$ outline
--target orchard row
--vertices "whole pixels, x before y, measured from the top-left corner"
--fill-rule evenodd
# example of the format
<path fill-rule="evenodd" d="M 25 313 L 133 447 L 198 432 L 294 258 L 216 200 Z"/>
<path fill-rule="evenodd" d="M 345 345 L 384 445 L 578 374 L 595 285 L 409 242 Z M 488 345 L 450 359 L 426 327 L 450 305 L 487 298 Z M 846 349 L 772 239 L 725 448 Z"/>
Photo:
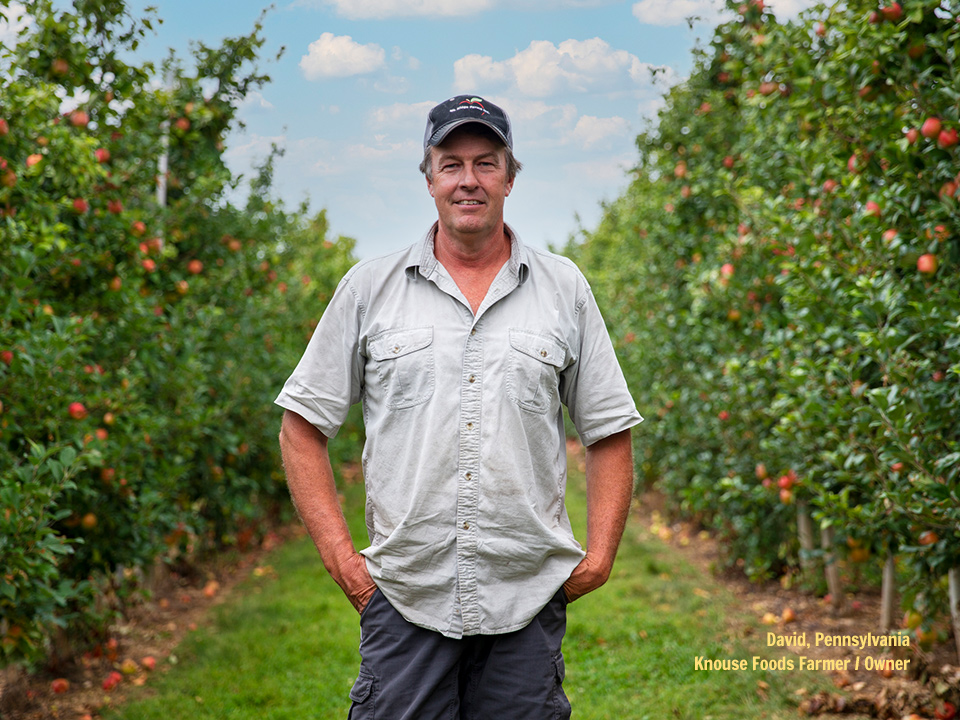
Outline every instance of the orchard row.
<path fill-rule="evenodd" d="M 244 95 L 269 79 L 256 72 L 261 27 L 218 48 L 198 46 L 189 73 L 173 61 L 161 86 L 151 65 L 131 66 L 125 60 L 153 19 L 133 19 L 120 2 L 92 13 L 83 1 L 71 12 L 55 10 L 49 2 L 27 2 L 33 21 L 0 59 L 10 79 L 0 89 L 0 507 L 0 661 L 58 661 L 103 637 L 114 615 L 140 596 L 157 564 L 182 565 L 204 551 L 245 548 L 257 542 L 288 504 L 277 444 L 279 417 L 271 402 L 305 346 L 314 323 L 351 261 L 351 240 L 327 241 L 324 213 L 312 217 L 305 206 L 290 212 L 271 197 L 272 153 L 256 171 L 245 206 L 236 206 L 224 194 L 238 183 L 223 162 L 223 136 L 237 124 L 236 110 Z M 156 196 L 161 154 L 167 159 L 166 200 Z"/>
<path fill-rule="evenodd" d="M 755 578 L 790 577 L 824 563 L 831 597 L 839 607 L 850 588 L 839 572 L 879 582 L 883 568 L 886 604 L 880 626 L 893 627 L 904 609 L 923 619 L 909 630 L 927 643 L 950 638 L 950 619 L 960 629 L 960 178 L 960 65 L 960 29 L 957 4 L 918 0 L 880 5 L 863 0 L 813 8 L 789 23 L 779 23 L 759 0 L 730 7 L 736 18 L 720 26 L 686 82 L 670 91 L 655 127 L 638 138 L 639 161 L 629 190 L 607 208 L 599 228 L 567 249 L 583 265 L 605 309 L 638 404 L 652 417 L 638 435 L 638 468 L 643 480 L 663 488 L 677 511 L 715 529 L 726 542 L 728 561 Z"/>

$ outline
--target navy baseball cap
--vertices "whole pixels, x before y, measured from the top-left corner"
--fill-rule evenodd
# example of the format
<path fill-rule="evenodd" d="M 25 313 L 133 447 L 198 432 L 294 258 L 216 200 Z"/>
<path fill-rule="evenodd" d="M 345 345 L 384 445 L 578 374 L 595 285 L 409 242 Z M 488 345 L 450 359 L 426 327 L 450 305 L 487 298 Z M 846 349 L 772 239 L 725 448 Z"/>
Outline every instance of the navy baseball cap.
<path fill-rule="evenodd" d="M 505 111 L 498 106 L 480 97 L 469 95 L 460 95 L 451 98 L 435 106 L 428 115 L 424 141 L 424 149 L 440 144 L 447 135 L 455 128 L 466 123 L 475 122 L 481 123 L 491 128 L 512 151 L 513 147 L 512 132 L 509 119 Z"/>

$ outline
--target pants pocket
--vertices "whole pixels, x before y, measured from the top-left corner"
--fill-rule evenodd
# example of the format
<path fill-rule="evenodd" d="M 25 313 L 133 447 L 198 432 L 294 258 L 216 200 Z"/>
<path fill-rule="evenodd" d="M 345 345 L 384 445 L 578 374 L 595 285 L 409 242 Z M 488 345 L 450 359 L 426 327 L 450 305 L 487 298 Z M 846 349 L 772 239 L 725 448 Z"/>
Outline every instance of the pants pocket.
<path fill-rule="evenodd" d="M 348 720 L 373 720 L 375 716 L 376 696 L 376 678 L 362 668 L 349 694 L 352 703 L 348 716 Z"/>
<path fill-rule="evenodd" d="M 565 676 L 565 666 L 562 651 L 553 655 L 553 662 L 556 682 L 554 690 L 555 708 L 556 708 L 555 715 L 556 720 L 568 720 L 571 716 L 571 705 L 563 690 L 562 686 Z"/>

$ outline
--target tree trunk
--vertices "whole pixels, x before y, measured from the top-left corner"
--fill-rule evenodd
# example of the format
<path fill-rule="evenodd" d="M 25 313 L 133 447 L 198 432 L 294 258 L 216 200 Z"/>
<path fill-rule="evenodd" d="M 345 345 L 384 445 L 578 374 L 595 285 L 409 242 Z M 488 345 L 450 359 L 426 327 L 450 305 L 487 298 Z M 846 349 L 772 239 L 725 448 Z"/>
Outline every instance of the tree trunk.
<path fill-rule="evenodd" d="M 829 592 L 831 596 L 831 606 L 837 613 L 842 612 L 845 606 L 845 598 L 836 561 L 836 555 L 834 551 L 834 534 L 832 526 L 821 526 L 821 546 L 824 552 L 824 568 Z"/>
<path fill-rule="evenodd" d="M 804 501 L 799 501 L 797 505 L 797 514 L 798 534 L 801 551 L 800 556 L 801 569 L 805 575 L 809 575 L 815 565 L 813 554 L 815 548 L 813 527 L 809 512 L 807 503 Z"/>
<path fill-rule="evenodd" d="M 960 567 L 954 567 L 949 570 L 948 577 L 950 610 L 954 636 L 958 654 L 958 662 L 960 662 Z"/>
<path fill-rule="evenodd" d="M 884 633 L 891 632 L 896 626 L 896 618 L 898 607 L 898 603 L 895 572 L 895 557 L 893 552 L 889 552 L 883 570 L 881 604 L 880 623 L 880 631 Z"/>

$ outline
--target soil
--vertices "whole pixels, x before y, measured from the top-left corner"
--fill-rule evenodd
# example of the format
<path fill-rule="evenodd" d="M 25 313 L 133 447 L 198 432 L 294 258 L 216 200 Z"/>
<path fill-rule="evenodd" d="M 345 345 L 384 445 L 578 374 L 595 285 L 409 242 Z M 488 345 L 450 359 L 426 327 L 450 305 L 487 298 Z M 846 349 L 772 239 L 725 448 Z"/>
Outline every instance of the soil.
<path fill-rule="evenodd" d="M 838 660 L 851 657 L 850 670 L 826 672 L 837 691 L 810 695 L 801 692 L 797 699 L 800 715 L 852 719 L 856 718 L 909 719 L 951 717 L 946 702 L 960 709 L 960 664 L 956 647 L 951 638 L 924 651 L 911 639 L 911 646 L 902 648 L 840 648 L 814 645 L 814 636 L 819 632 L 829 637 L 879 635 L 880 597 L 878 589 L 868 589 L 847 596 L 844 610 L 836 612 L 827 600 L 797 588 L 786 588 L 782 582 L 752 583 L 738 570 L 720 570 L 721 546 L 713 536 L 689 522 L 671 522 L 666 519 L 663 497 L 655 493 L 646 493 L 640 500 L 636 511 L 644 529 L 680 550 L 688 562 L 725 585 L 739 600 L 738 604 L 763 622 L 759 636 L 754 624 L 731 618 L 731 630 L 755 647 L 766 648 L 768 630 L 783 638 L 805 632 L 809 646 L 804 648 L 772 648 L 776 654 L 794 658 L 797 667 L 800 654 L 811 660 Z M 872 659 L 882 657 L 901 661 L 906 670 L 881 673 L 863 668 L 868 655 Z M 852 669 L 858 654 L 861 661 L 859 670 Z"/>
<path fill-rule="evenodd" d="M 98 717 L 102 710 L 122 704 L 130 688 L 148 683 L 151 672 L 163 672 L 176 662 L 176 648 L 184 637 L 209 622 L 211 609 L 225 600 L 234 586 L 252 574 L 268 574 L 273 571 L 268 562 L 271 553 L 290 539 L 305 536 L 304 528 L 298 524 L 267 531 L 259 544 L 240 554 L 207 562 L 202 566 L 182 567 L 180 572 L 166 570 L 154 580 L 151 600 L 129 608 L 127 617 L 114 627 L 110 638 L 82 656 L 63 663 L 59 668 L 42 670 L 30 675 L 15 668 L 0 669 L 0 717 L 4 720 L 82 720 Z M 111 689 L 104 689 L 103 684 L 110 674 L 119 671 L 124 680 Z M 52 685 L 59 678 L 69 681 L 69 690 L 55 694 Z M 156 669 L 151 671 L 143 660 L 150 656 L 156 661 Z M 127 673 L 122 672 L 125 661 Z"/>
<path fill-rule="evenodd" d="M 162 672 L 171 665 L 178 643 L 188 634 L 209 621 L 211 607 L 224 601 L 232 587 L 252 573 L 270 573 L 269 554 L 288 540 L 305 534 L 298 524 L 266 534 L 261 545 L 231 560 L 212 564 L 188 574 L 168 573 L 157 585 L 151 600 L 133 608 L 112 635 L 116 647 L 110 642 L 51 673 L 26 674 L 11 668 L 0 672 L 0 717 L 9 720 L 82 720 L 96 717 L 105 708 L 122 704 L 130 687 L 147 684 L 151 672 Z M 731 618 L 731 630 L 757 648 L 765 648 L 767 630 L 783 636 L 806 632 L 808 638 L 818 631 L 830 636 L 875 634 L 880 602 L 876 591 L 865 591 L 847 598 L 847 612 L 837 615 L 823 599 L 779 583 L 754 584 L 735 572 L 717 572 L 720 544 L 707 533 L 689 523 L 666 521 L 662 497 L 649 492 L 640 499 L 635 513 L 644 531 L 679 549 L 689 563 L 712 575 L 738 598 L 742 607 L 771 623 L 758 632 L 754 623 Z M 928 652 L 914 646 L 886 654 L 910 662 L 910 672 L 894 672 L 888 678 L 873 670 L 827 672 L 837 691 L 797 697 L 799 714 L 833 718 L 904 718 L 915 712 L 919 718 L 933 718 L 946 700 L 960 707 L 960 663 L 952 643 L 941 643 Z M 812 644 L 800 652 L 787 648 L 776 650 L 786 656 L 802 654 L 809 659 L 836 659 L 856 654 L 874 657 L 883 653 L 883 647 L 869 651 L 819 647 Z M 127 659 L 127 673 L 114 689 L 105 691 L 101 683 Z M 68 692 L 54 694 L 51 682 L 62 677 L 70 683 Z M 156 658 L 157 670 L 146 670 L 144 657 Z M 785 622 L 792 612 L 796 619 Z M 577 455 L 583 450 L 571 448 Z"/>

